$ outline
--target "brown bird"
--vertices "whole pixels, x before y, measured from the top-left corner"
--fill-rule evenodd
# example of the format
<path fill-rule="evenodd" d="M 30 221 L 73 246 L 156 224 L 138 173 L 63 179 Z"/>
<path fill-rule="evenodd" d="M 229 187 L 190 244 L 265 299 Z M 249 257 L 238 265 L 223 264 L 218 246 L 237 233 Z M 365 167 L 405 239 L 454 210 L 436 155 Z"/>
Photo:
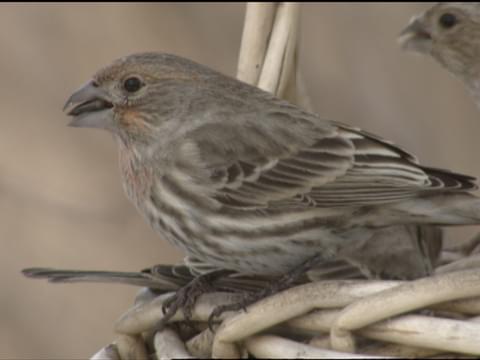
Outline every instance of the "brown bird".
<path fill-rule="evenodd" d="M 414 16 L 407 27 L 400 33 L 399 40 L 404 49 L 431 56 L 445 68 L 465 83 L 479 105 L 480 105 L 480 3 L 439 3 L 420 14 Z"/>
<path fill-rule="evenodd" d="M 342 258 L 367 272 L 384 271 L 386 260 L 376 260 L 378 252 L 368 250 L 383 231 L 418 229 L 414 224 L 460 225 L 480 223 L 480 201 L 470 192 L 476 188 L 473 177 L 421 166 L 413 155 L 385 140 L 354 127 L 320 118 L 268 93 L 189 60 L 173 55 L 157 53 L 141 53 L 122 58 L 96 73 L 91 80 L 69 98 L 65 107 L 73 118 L 70 126 L 102 128 L 112 133 L 118 143 L 123 184 L 128 197 L 151 226 L 164 238 L 185 251 L 187 255 L 210 267 L 230 270 L 249 275 L 278 276 L 284 274 L 300 274 L 302 267 Z"/>

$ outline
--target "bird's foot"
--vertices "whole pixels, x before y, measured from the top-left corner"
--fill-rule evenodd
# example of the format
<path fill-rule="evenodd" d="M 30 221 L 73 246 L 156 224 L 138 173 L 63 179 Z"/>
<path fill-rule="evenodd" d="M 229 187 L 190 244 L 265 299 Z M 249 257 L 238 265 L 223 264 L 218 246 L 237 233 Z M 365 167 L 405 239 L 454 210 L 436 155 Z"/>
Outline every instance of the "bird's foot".
<path fill-rule="evenodd" d="M 212 282 L 220 277 L 230 274 L 233 271 L 225 270 L 218 270 L 203 274 L 198 276 L 186 285 L 182 287 L 170 298 L 165 301 L 162 306 L 162 310 L 164 315 L 162 319 L 157 325 L 157 329 L 162 329 L 176 313 L 180 308 L 183 311 L 186 322 L 191 322 L 192 311 L 196 301 L 200 295 L 211 292 L 216 290 L 212 283 Z"/>
<path fill-rule="evenodd" d="M 238 311 L 240 310 L 247 311 L 247 307 L 265 298 L 280 292 L 295 285 L 296 281 L 320 261 L 325 261 L 325 255 L 317 254 L 312 257 L 292 270 L 292 271 L 278 279 L 273 281 L 263 289 L 259 291 L 251 293 L 252 292 L 244 292 L 242 300 L 236 303 L 226 305 L 222 305 L 215 308 L 210 315 L 208 321 L 208 326 L 213 333 L 213 326 L 215 319 L 221 316 L 225 311 Z"/>

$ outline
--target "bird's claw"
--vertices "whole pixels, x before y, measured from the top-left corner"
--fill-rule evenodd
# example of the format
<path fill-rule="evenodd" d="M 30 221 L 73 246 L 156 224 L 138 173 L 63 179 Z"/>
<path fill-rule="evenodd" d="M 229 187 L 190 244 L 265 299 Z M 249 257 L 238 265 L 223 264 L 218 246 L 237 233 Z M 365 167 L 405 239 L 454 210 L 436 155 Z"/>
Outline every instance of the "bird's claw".
<path fill-rule="evenodd" d="M 224 270 L 220 270 L 198 276 L 189 283 L 181 288 L 171 297 L 165 300 L 162 306 L 163 317 L 157 324 L 156 329 L 163 329 L 165 326 L 181 307 L 184 314 L 184 318 L 187 323 L 190 323 L 192 318 L 193 308 L 200 295 L 210 292 L 214 290 L 210 282 L 221 276 L 231 272 Z"/>
<path fill-rule="evenodd" d="M 242 310 L 247 313 L 247 306 L 248 306 L 255 302 L 256 301 L 245 300 L 249 298 L 245 297 L 245 299 L 237 303 L 235 303 L 227 305 L 222 305 L 215 308 L 209 316 L 208 321 L 208 327 L 212 333 L 215 333 L 214 325 L 215 319 L 220 317 L 224 312 L 231 311 L 237 311 Z"/>

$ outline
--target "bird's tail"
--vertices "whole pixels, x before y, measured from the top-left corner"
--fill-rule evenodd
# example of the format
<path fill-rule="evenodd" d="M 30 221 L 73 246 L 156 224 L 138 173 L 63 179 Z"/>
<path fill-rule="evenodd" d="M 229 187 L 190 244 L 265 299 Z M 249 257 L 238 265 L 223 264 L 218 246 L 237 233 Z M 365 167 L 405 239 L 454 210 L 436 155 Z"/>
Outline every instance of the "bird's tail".
<path fill-rule="evenodd" d="M 445 226 L 460 225 L 475 225 L 480 224 L 480 198 L 468 193 L 459 192 L 455 193 L 447 193 L 432 195 L 427 195 L 384 205 L 374 209 L 367 209 L 363 211 L 349 220 L 350 225 L 381 227 L 394 225 L 407 224 L 425 224 Z"/>
<path fill-rule="evenodd" d="M 446 193 L 446 194 L 417 198 L 411 201 L 401 202 L 394 207 L 398 211 L 402 211 L 412 217 L 412 223 L 425 223 L 439 225 L 471 225 L 480 224 L 480 199 L 473 195 L 468 193 Z"/>

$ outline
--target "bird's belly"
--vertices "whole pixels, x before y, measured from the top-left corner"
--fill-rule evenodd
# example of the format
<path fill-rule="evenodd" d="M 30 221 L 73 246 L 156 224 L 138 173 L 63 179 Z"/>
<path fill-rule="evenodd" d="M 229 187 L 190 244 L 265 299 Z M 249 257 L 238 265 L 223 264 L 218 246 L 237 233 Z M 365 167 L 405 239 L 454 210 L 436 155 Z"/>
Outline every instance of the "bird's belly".
<path fill-rule="evenodd" d="M 234 270 L 242 273 L 267 275 L 284 274 L 318 253 L 322 253 L 327 258 L 332 257 L 339 243 L 339 239 L 328 227 L 320 226 L 313 226 L 300 227 L 294 230 L 299 224 L 295 222 L 282 224 L 285 231 L 281 229 L 273 231 L 272 227 L 260 225 L 242 230 L 226 226 L 220 223 L 214 224 L 215 219 L 208 220 L 208 215 L 196 218 L 183 215 L 182 220 L 170 214 L 164 213 L 157 217 L 149 219 L 152 227 L 166 240 L 172 244 L 184 250 L 187 254 L 215 267 Z"/>
<path fill-rule="evenodd" d="M 256 242 L 253 239 L 254 244 L 245 244 L 244 239 L 240 240 L 233 237 L 226 237 L 226 240 L 232 242 L 242 242 L 241 246 L 232 249 L 231 246 L 223 251 L 221 255 L 210 249 L 203 249 L 202 254 L 195 255 L 198 257 L 203 257 L 205 261 L 219 267 L 230 269 L 247 274 L 278 275 L 287 273 L 293 269 L 314 256 L 319 253 L 323 254 L 327 258 L 331 257 L 336 251 L 324 241 L 330 237 L 329 231 L 324 231 L 319 229 L 314 237 L 310 238 L 288 237 L 279 237 L 272 242 Z"/>
<path fill-rule="evenodd" d="M 280 211 L 266 210 L 238 210 L 218 206 L 192 190 L 194 185 L 188 186 L 186 181 L 172 181 L 166 176 L 156 183 L 156 187 L 142 204 L 140 210 L 150 224 L 161 237 L 185 251 L 187 255 L 203 261 L 207 264 L 244 273 L 257 274 L 281 274 L 286 272 L 319 253 L 329 256 L 337 252 L 337 248 L 342 242 L 332 229 L 338 230 L 342 209 L 334 213 L 330 210 L 301 208 L 296 210 L 288 209 Z"/>

